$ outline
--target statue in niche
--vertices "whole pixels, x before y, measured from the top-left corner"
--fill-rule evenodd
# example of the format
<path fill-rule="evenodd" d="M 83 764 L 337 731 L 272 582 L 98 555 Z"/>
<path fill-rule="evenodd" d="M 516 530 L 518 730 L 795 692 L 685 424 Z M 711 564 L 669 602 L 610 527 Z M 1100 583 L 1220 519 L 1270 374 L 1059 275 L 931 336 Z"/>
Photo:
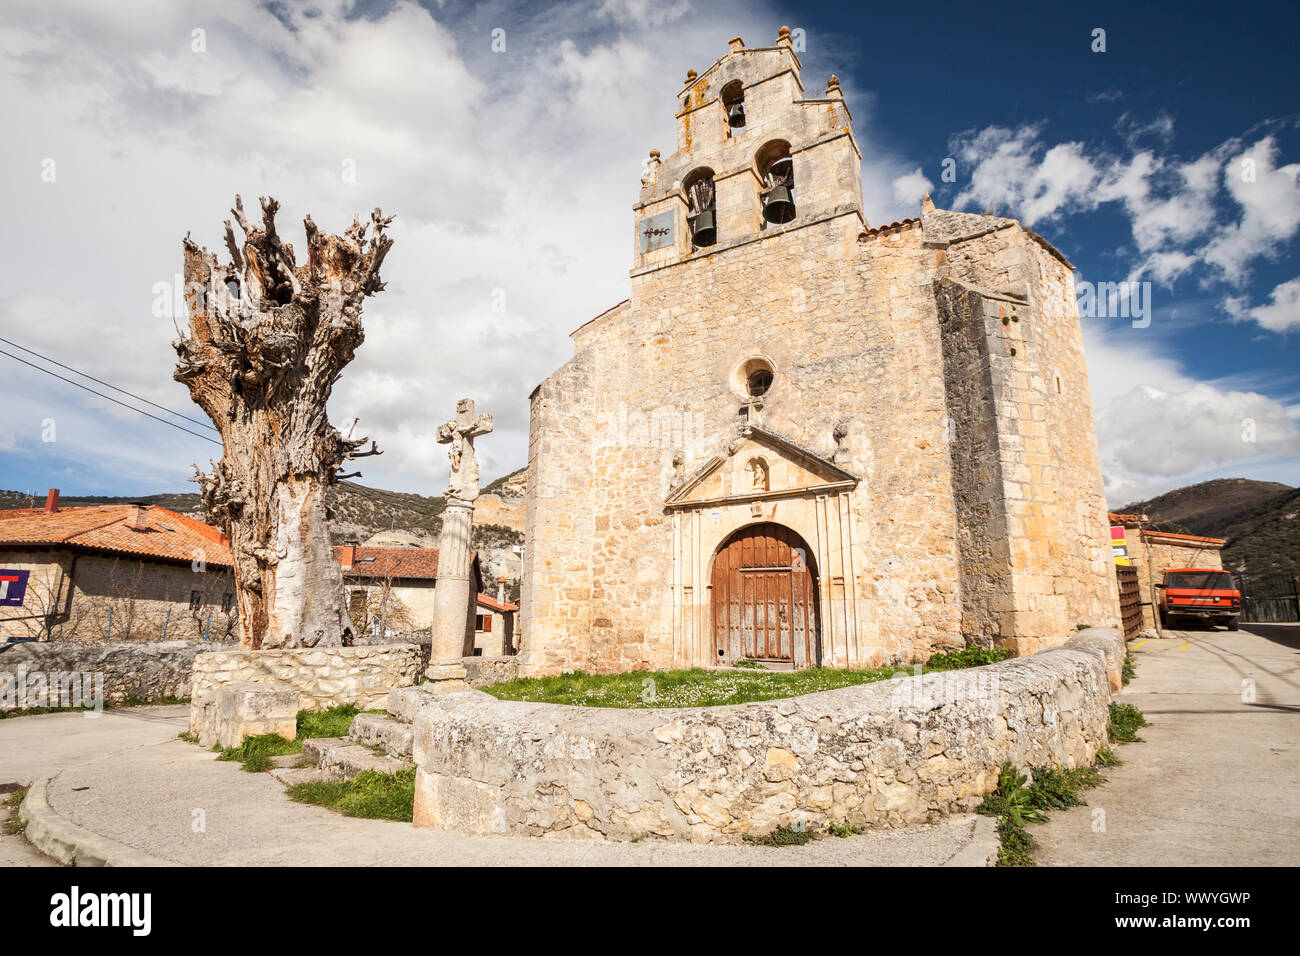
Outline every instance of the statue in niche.
<path fill-rule="evenodd" d="M 751 491 L 758 492 L 765 492 L 770 490 L 770 483 L 769 468 L 766 462 L 761 458 L 752 458 L 747 463 L 746 467 L 750 472 Z"/>

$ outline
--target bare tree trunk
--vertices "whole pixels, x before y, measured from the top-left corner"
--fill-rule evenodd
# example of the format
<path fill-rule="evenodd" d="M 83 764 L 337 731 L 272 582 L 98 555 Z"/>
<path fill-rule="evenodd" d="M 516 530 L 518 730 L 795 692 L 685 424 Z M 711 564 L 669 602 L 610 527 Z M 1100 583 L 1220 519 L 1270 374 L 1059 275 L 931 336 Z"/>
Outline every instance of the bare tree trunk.
<path fill-rule="evenodd" d="M 262 223 L 248 223 L 239 196 L 233 213 L 246 239 L 238 246 L 229 220 L 225 224 L 229 266 L 185 237 L 185 292 L 190 314 L 189 331 L 174 342 L 179 358 L 174 378 L 187 385 L 194 401 L 208 414 L 223 438 L 223 458 L 208 475 L 195 468 L 207 519 L 225 530 L 233 550 L 241 645 L 247 648 L 339 645 L 348 622 L 342 575 L 330 544 L 325 494 L 343 460 L 379 452 L 358 450 L 367 440 L 346 438 L 328 423 L 325 405 L 337 378 L 365 337 L 360 320 L 362 299 L 383 289 L 378 270 L 393 241 L 383 232 L 393 218 L 372 212 L 373 234 L 366 237 L 367 225 L 356 220 L 343 236 L 325 235 L 306 217 L 307 263 L 297 266 L 292 247 L 275 233 L 276 200 L 261 199 Z"/>

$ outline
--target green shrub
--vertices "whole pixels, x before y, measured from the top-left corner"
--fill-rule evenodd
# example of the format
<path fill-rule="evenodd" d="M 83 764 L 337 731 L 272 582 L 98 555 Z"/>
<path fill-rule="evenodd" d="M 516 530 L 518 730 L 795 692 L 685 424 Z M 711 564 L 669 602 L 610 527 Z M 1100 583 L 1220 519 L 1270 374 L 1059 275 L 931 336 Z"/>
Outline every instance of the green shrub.
<path fill-rule="evenodd" d="M 1148 725 L 1142 712 L 1132 705 L 1111 703 L 1109 707 L 1110 715 L 1108 731 L 1109 737 L 1112 742 L 1141 742 L 1142 738 L 1137 735 L 1137 729 Z"/>
<path fill-rule="evenodd" d="M 1000 770 L 998 789 L 986 798 L 977 809 L 979 813 L 1007 818 L 1015 827 L 1022 827 L 1027 823 L 1037 823 L 1046 819 L 1046 813 L 1036 804 L 1033 793 L 1026 787 L 1027 777 L 1009 762 L 1005 762 Z"/>
<path fill-rule="evenodd" d="M 1103 748 L 1096 753 L 1096 761 L 1097 765 L 1103 767 L 1119 765 L 1122 762 L 1113 751 L 1107 748 Z"/>
<path fill-rule="evenodd" d="M 1003 818 L 998 822 L 999 848 L 997 858 L 997 867 L 1033 867 L 1035 863 L 1031 855 L 1034 843 L 1033 838 L 1023 828 L 1015 826 L 1009 819 Z"/>
<path fill-rule="evenodd" d="M 805 845 L 815 837 L 809 828 L 796 828 L 788 826 L 779 826 L 768 834 L 761 836 L 743 835 L 742 840 L 758 845 L 773 846 L 784 846 Z"/>

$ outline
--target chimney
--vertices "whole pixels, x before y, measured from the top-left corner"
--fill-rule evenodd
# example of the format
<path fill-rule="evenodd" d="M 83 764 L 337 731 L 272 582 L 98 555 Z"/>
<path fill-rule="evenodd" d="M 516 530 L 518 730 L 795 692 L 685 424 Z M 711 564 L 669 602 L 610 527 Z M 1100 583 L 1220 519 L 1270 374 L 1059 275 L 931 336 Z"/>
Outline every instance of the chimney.
<path fill-rule="evenodd" d="M 60 492 L 58 488 L 51 488 L 48 492 L 44 509 L 44 513 L 51 514 L 58 512 L 58 504 Z"/>
<path fill-rule="evenodd" d="M 128 518 L 128 526 L 131 530 L 138 531 L 143 531 L 147 530 L 147 526 L 145 510 L 146 506 L 141 503 L 131 503 Z"/>
<path fill-rule="evenodd" d="M 355 562 L 356 554 L 356 545 L 353 541 L 341 546 L 340 553 L 340 565 L 344 571 L 351 569 Z"/>
<path fill-rule="evenodd" d="M 497 580 L 498 585 L 497 592 L 497 601 L 502 604 L 506 603 L 505 591 L 506 579 L 505 575 L 500 575 Z"/>

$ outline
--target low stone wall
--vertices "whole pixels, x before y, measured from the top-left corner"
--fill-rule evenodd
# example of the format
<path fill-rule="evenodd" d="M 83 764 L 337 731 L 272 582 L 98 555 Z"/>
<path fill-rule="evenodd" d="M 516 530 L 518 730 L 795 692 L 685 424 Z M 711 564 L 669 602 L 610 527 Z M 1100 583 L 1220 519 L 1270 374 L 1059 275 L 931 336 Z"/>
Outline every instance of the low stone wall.
<path fill-rule="evenodd" d="M 970 810 L 995 788 L 1000 765 L 1072 767 L 1088 764 L 1105 744 L 1111 689 L 1119 687 L 1124 645 L 1118 630 L 1090 628 L 1060 647 L 987 667 L 910 677 L 794 698 L 727 707 L 660 710 L 621 710 L 503 701 L 472 690 L 432 700 L 415 714 L 414 760 L 418 764 L 414 823 L 473 833 L 504 832 L 548 837 L 629 840 L 651 836 L 700 842 L 732 842 L 798 822 L 817 829 L 831 823 L 896 827 L 931 820 L 944 813 Z"/>
<path fill-rule="evenodd" d="M 518 656 L 471 656 L 461 659 L 467 674 L 466 679 L 470 686 L 477 689 L 499 683 L 516 680 L 518 676 Z"/>
<path fill-rule="evenodd" d="M 192 664 L 196 656 L 224 646 L 205 642 L 57 642 L 0 643 L 0 710 L 50 706 L 85 706 L 97 692 L 105 704 L 116 704 L 130 697 L 154 702 L 168 697 L 181 698 L 190 696 Z"/>
<path fill-rule="evenodd" d="M 389 690 L 415 684 L 425 665 L 426 655 L 416 643 L 343 647 L 254 650 L 235 649 L 198 655 L 194 660 L 191 699 L 191 732 L 202 734 L 215 717 L 216 690 L 227 684 L 255 683 L 268 687 L 297 690 L 300 709 L 316 710 L 342 704 L 352 704 L 363 710 L 383 707 Z"/>

